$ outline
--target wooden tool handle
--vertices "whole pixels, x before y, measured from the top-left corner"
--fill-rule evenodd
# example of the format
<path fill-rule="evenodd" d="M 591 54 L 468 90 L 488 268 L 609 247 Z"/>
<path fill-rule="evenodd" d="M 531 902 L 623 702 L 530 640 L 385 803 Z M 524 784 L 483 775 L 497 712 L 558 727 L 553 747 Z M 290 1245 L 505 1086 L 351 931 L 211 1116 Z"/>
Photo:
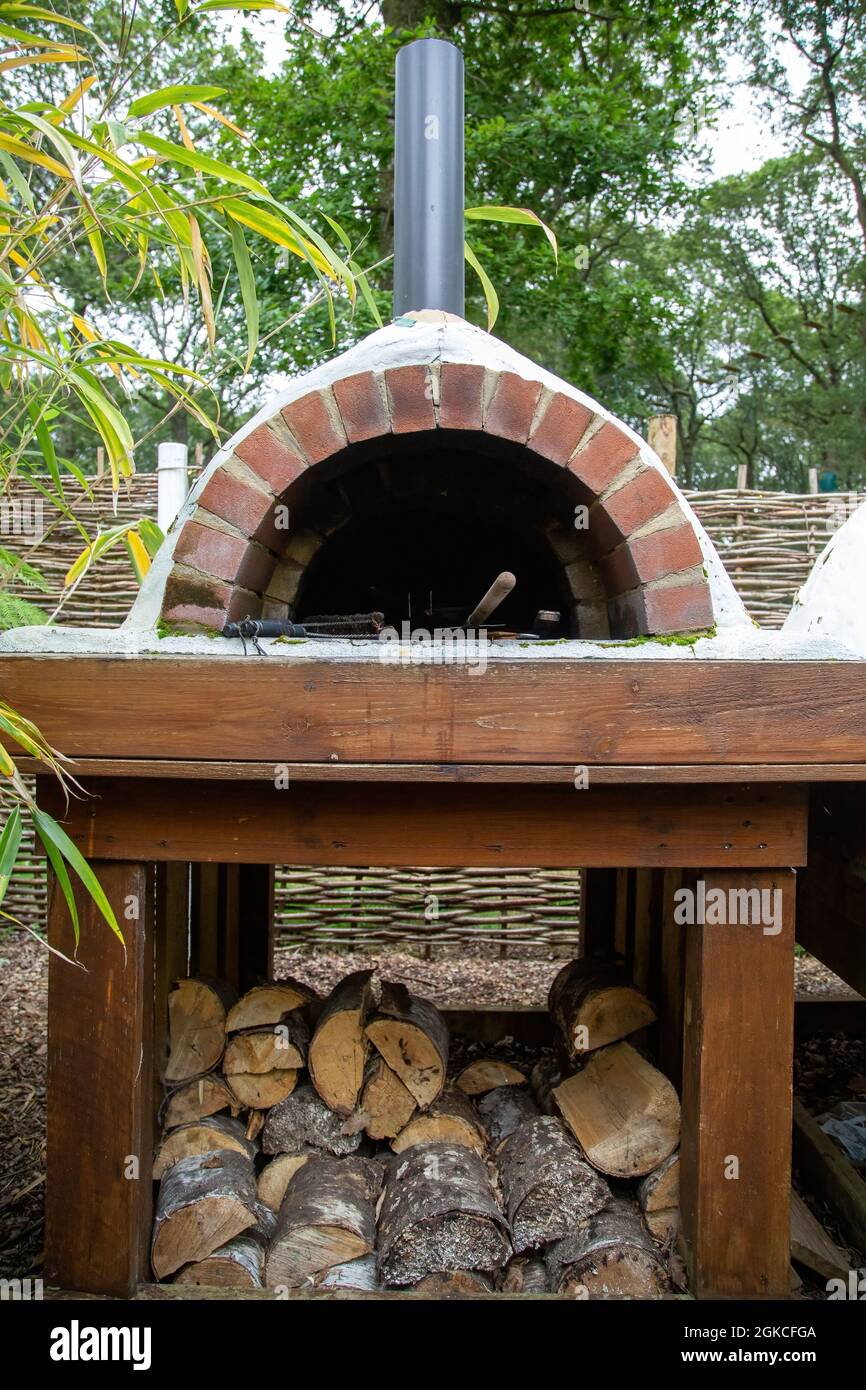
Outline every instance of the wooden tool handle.
<path fill-rule="evenodd" d="M 472 611 L 466 621 L 466 626 L 471 627 L 479 626 L 488 620 L 494 612 L 516 585 L 515 575 L 508 571 L 500 573 L 478 604 Z"/>

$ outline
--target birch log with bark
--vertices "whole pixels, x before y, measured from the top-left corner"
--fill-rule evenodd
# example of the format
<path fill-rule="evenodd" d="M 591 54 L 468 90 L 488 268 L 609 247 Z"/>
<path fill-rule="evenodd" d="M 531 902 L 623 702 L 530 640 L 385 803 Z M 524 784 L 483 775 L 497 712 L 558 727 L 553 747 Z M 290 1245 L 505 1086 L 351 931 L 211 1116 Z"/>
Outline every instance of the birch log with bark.
<path fill-rule="evenodd" d="M 263 1288 L 267 1246 L 275 1225 L 275 1213 L 259 1204 L 259 1216 L 256 1224 L 217 1249 L 203 1259 L 184 1265 L 175 1275 L 173 1283 L 188 1286 L 237 1288 L 242 1290 Z"/>
<path fill-rule="evenodd" d="M 361 1145 L 363 1133 L 345 1134 L 342 1118 L 327 1106 L 310 1085 L 301 1085 L 291 1095 L 268 1111 L 261 1138 L 263 1152 L 267 1154 L 289 1153 L 296 1154 L 306 1146 L 340 1155 L 352 1154 Z"/>
<path fill-rule="evenodd" d="M 151 1262 L 157 1279 L 162 1279 L 189 1263 L 200 1261 L 259 1221 L 253 1164 L 243 1153 L 224 1149 L 181 1159 L 167 1170 L 159 1186 L 151 1250 Z"/>
<path fill-rule="evenodd" d="M 470 1101 L 460 1091 L 450 1090 L 445 1092 L 426 1110 L 417 1112 L 408 1123 L 392 1141 L 391 1148 L 396 1153 L 401 1153 L 413 1145 L 436 1143 L 467 1146 L 483 1157 L 487 1148 L 487 1136 L 481 1119 Z"/>
<path fill-rule="evenodd" d="M 163 1137 L 154 1159 L 153 1178 L 158 1179 L 175 1163 L 190 1156 L 226 1149 L 238 1152 L 252 1162 L 258 1147 L 246 1137 L 244 1125 L 238 1119 L 218 1115 L 202 1120 L 189 1122 L 172 1129 Z"/>
<path fill-rule="evenodd" d="M 292 1177 L 304 1164 L 310 1156 L 322 1151 L 309 1147 L 296 1153 L 281 1153 L 272 1158 L 259 1173 L 257 1181 L 257 1193 L 259 1200 L 275 1212 L 279 1212 L 287 1187 Z"/>
<path fill-rule="evenodd" d="M 502 1144 L 496 1154 L 515 1253 L 537 1249 L 568 1234 L 603 1208 L 611 1199 L 609 1187 L 585 1160 L 579 1148 L 560 1120 L 551 1116 L 539 1116 L 520 1125 Z"/>
<path fill-rule="evenodd" d="M 582 1069 L 555 1088 L 553 1095 L 563 1117 L 593 1166 L 608 1175 L 623 1178 L 642 1177 L 656 1168 L 678 1146 L 680 1131 L 680 1106 L 676 1092 L 668 1079 L 626 1042 L 620 1042 L 592 1054 Z"/>
<path fill-rule="evenodd" d="M 679 1152 L 674 1152 L 661 1165 L 646 1176 L 638 1186 L 638 1200 L 649 1230 L 658 1239 L 664 1241 L 678 1234 L 680 1225 L 679 1212 Z"/>
<path fill-rule="evenodd" d="M 428 1001 L 412 994 L 403 985 L 385 982 L 382 986 L 380 999 L 375 1014 L 366 1026 L 366 1036 L 414 1097 L 419 1109 L 427 1109 L 442 1093 L 446 1080 L 449 1042 L 447 1026 L 437 1008 Z"/>
<path fill-rule="evenodd" d="M 655 1021 L 656 1013 L 649 999 L 633 986 L 622 967 L 582 958 L 567 964 L 554 979 L 549 991 L 548 1009 L 558 1029 L 569 1058 L 573 1061 L 580 1055 L 617 1041 Z"/>
<path fill-rule="evenodd" d="M 394 1138 L 410 1121 L 416 1109 L 416 1103 L 412 1094 L 379 1054 L 369 1058 L 360 1101 L 360 1118 L 363 1119 L 365 1131 L 369 1138 L 376 1140 Z"/>
<path fill-rule="evenodd" d="M 476 1106 L 487 1132 L 491 1149 L 495 1151 L 500 1143 L 526 1121 L 539 1115 L 539 1109 L 531 1095 L 513 1085 L 508 1085 L 489 1091 L 477 1100 Z"/>
<path fill-rule="evenodd" d="M 512 1258 L 505 1270 L 500 1285 L 502 1292 L 511 1293 L 543 1294 L 549 1291 L 548 1271 L 544 1259 L 540 1256 L 517 1255 Z"/>
<path fill-rule="evenodd" d="M 667 1269 L 651 1239 L 637 1208 L 626 1199 L 616 1198 L 579 1230 L 547 1248 L 547 1261 L 553 1289 L 557 1292 L 582 1295 L 591 1298 L 622 1297 L 644 1299 L 661 1297 L 670 1287 Z"/>
<path fill-rule="evenodd" d="M 517 1068 L 508 1063 L 495 1058 L 479 1058 L 462 1069 L 455 1082 L 457 1088 L 472 1097 L 483 1095 L 495 1089 L 510 1086 L 527 1086 L 527 1076 Z"/>
<path fill-rule="evenodd" d="M 468 1269 L 493 1271 L 506 1263 L 511 1253 L 506 1222 L 486 1164 L 471 1148 L 436 1143 L 412 1146 L 390 1169 L 379 1213 L 379 1266 L 382 1279 L 388 1285 L 413 1285 L 431 1273 Z"/>
<path fill-rule="evenodd" d="M 348 1116 L 355 1110 L 363 1082 L 368 1046 L 364 1031 L 373 1001 L 372 971 L 360 971 L 349 975 L 339 982 L 324 1003 L 308 1051 L 308 1063 L 311 1080 L 316 1090 L 329 1108 L 341 1115 Z"/>
<path fill-rule="evenodd" d="M 359 1157 L 337 1158 L 323 1154 L 310 1157 L 289 1182 L 267 1255 L 266 1280 L 268 1286 L 300 1287 L 327 1270 L 370 1254 L 375 1249 L 376 1225 L 374 1204 L 381 1179 L 381 1168 Z"/>

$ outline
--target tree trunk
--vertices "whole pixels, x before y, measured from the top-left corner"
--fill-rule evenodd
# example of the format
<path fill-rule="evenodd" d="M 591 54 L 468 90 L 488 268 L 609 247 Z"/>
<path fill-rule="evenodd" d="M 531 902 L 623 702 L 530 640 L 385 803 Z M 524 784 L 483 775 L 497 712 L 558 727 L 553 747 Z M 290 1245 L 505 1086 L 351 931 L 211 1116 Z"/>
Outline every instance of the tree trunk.
<path fill-rule="evenodd" d="M 416 1109 L 415 1099 L 400 1079 L 381 1056 L 377 1055 L 368 1062 L 366 1077 L 360 1103 L 360 1119 L 368 1137 L 375 1140 L 395 1138 L 411 1119 Z"/>
<path fill-rule="evenodd" d="M 279 1212 L 288 1185 L 294 1175 L 306 1162 L 310 1156 L 321 1151 L 309 1147 L 298 1153 L 281 1153 L 272 1158 L 259 1173 L 257 1184 L 257 1194 L 259 1201 L 265 1204 L 275 1213 Z"/>
<path fill-rule="evenodd" d="M 455 1084 L 459 1090 L 472 1097 L 483 1095 L 495 1089 L 512 1086 L 526 1086 L 527 1078 L 525 1074 L 512 1065 L 494 1058 L 481 1058 L 471 1063 L 462 1070 L 456 1080 Z"/>
<path fill-rule="evenodd" d="M 568 1056 L 573 1061 L 579 1056 L 617 1041 L 655 1021 L 656 1013 L 648 999 L 632 985 L 622 967 L 581 959 L 568 963 L 554 979 L 549 992 L 548 1007 L 560 1034 Z"/>
<path fill-rule="evenodd" d="M 487 1151 L 487 1136 L 477 1112 L 470 1101 L 460 1091 L 450 1090 L 445 1093 L 426 1111 L 417 1113 L 392 1141 L 391 1148 L 396 1153 L 400 1153 L 417 1144 L 438 1144 L 467 1146 L 482 1157 Z"/>
<path fill-rule="evenodd" d="M 287 1015 L 318 999 L 314 991 L 300 982 L 290 979 L 258 986 L 247 991 L 231 1009 L 226 1020 L 226 1032 L 234 1032 L 244 1029 L 279 1024 Z"/>
<path fill-rule="evenodd" d="M 238 1103 L 219 1073 L 210 1073 L 183 1084 L 166 1097 L 163 1118 L 163 1126 L 165 1130 L 213 1115 L 228 1108 L 236 1116 L 238 1109 Z"/>
<path fill-rule="evenodd" d="M 443 1091 L 446 1079 L 449 1044 L 447 1027 L 439 1011 L 428 1001 L 412 995 L 401 985 L 386 983 L 383 987 L 377 1011 L 366 1027 L 366 1035 L 413 1096 L 420 1110 L 428 1108 Z"/>
<path fill-rule="evenodd" d="M 169 1054 L 165 1075 L 168 1084 L 186 1081 L 211 1071 L 221 1060 L 225 1044 L 226 1014 L 236 999 L 236 992 L 223 981 L 201 978 L 187 978 L 178 981 L 168 998 L 169 1026 Z"/>
<path fill-rule="evenodd" d="M 244 1126 L 238 1119 L 216 1115 L 203 1120 L 194 1121 L 175 1127 L 164 1136 L 158 1148 L 153 1167 L 153 1177 L 158 1180 L 174 1164 L 193 1155 L 201 1155 L 219 1150 L 230 1150 L 242 1155 L 252 1162 L 257 1150 L 256 1145 L 246 1138 Z"/>

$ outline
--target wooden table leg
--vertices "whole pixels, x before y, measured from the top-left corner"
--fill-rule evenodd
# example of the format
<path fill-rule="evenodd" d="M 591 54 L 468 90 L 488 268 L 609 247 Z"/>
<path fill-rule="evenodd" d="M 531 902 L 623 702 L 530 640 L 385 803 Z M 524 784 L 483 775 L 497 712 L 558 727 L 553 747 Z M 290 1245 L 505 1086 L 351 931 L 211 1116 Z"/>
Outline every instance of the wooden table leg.
<path fill-rule="evenodd" d="M 85 970 L 52 954 L 49 967 L 49 1020 L 47 1098 L 46 1279 L 54 1286 L 85 1292 L 127 1297 L 147 1276 L 152 1194 L 153 1098 L 152 1067 L 153 997 L 153 866 L 141 863 L 96 861 L 91 862 L 124 933 L 127 954 L 84 892 L 76 892 L 81 929 L 78 958 Z M 71 921 L 61 892 L 52 884 L 48 924 L 50 945 L 68 957 L 75 952 Z"/>
<path fill-rule="evenodd" d="M 793 1026 L 793 972 L 795 876 L 792 871 L 710 871 L 702 875 L 707 895 L 720 888 L 730 909 L 732 889 L 765 892 L 765 920 L 753 925 L 741 902 L 725 924 L 685 925 L 686 943 L 681 1163 L 681 1216 L 692 1290 L 696 1296 L 786 1296 L 789 1290 L 791 1129 Z M 766 920 L 778 908 L 778 925 Z"/>

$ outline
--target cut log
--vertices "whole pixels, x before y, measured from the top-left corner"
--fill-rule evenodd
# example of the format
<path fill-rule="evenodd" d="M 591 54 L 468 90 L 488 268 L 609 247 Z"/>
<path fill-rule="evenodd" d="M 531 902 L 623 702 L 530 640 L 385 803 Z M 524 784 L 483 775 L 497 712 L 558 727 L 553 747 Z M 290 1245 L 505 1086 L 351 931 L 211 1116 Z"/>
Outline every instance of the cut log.
<path fill-rule="evenodd" d="M 509 1293 L 542 1294 L 548 1292 L 549 1284 L 547 1268 L 543 1259 L 538 1256 L 519 1255 L 512 1258 L 505 1270 L 501 1283 L 502 1292 Z"/>
<path fill-rule="evenodd" d="M 679 1206 L 679 1151 L 673 1153 L 643 1179 L 638 1186 L 638 1198 L 641 1209 L 646 1213 Z"/>
<path fill-rule="evenodd" d="M 237 1114 L 238 1102 L 219 1073 L 210 1073 L 182 1085 L 168 1095 L 165 1104 L 163 1125 L 166 1130 L 195 1120 L 202 1119 L 227 1109 Z"/>
<path fill-rule="evenodd" d="M 614 1297 L 644 1299 L 659 1298 L 671 1288 L 665 1265 L 649 1236 L 638 1209 L 628 1201 L 617 1198 L 583 1227 L 548 1248 L 547 1259 L 553 1291 L 589 1298 Z"/>
<path fill-rule="evenodd" d="M 559 1060 L 554 1055 L 544 1055 L 533 1067 L 530 1074 L 530 1089 L 540 1111 L 545 1114 L 559 1114 L 553 1096 L 553 1091 L 564 1079 L 565 1073 Z"/>
<path fill-rule="evenodd" d="M 304 1164 L 310 1156 L 320 1151 L 309 1147 L 297 1153 L 281 1153 L 272 1158 L 259 1173 L 257 1184 L 257 1194 L 260 1202 L 266 1205 L 275 1213 L 279 1212 L 288 1185 L 292 1177 Z"/>
<path fill-rule="evenodd" d="M 527 1120 L 538 1116 L 539 1110 L 531 1095 L 513 1085 L 507 1085 L 490 1091 L 476 1102 L 478 1112 L 486 1128 L 491 1148 L 495 1151 L 499 1144 Z"/>
<path fill-rule="evenodd" d="M 370 1253 L 343 1264 L 334 1266 L 326 1271 L 315 1280 L 317 1287 L 332 1288 L 345 1288 L 373 1292 L 379 1290 L 376 1259 L 375 1254 Z"/>
<path fill-rule="evenodd" d="M 494 1058 L 481 1058 L 471 1063 L 462 1070 L 456 1080 L 456 1087 L 471 1097 L 483 1095 L 495 1089 L 512 1086 L 527 1086 L 527 1078 L 525 1074 L 512 1065 Z"/>
<path fill-rule="evenodd" d="M 434 1144 L 413 1146 L 389 1173 L 379 1213 L 379 1266 L 381 1279 L 388 1285 L 413 1285 L 431 1273 L 468 1269 L 492 1271 L 504 1265 L 512 1253 L 505 1220 L 485 1162 L 469 1147 Z"/>
<path fill-rule="evenodd" d="M 256 1110 L 268 1110 L 292 1094 L 297 1083 L 298 1070 L 274 1070 L 263 1074 L 249 1073 L 235 1073 L 229 1079 L 230 1086 L 238 1104 Z"/>
<path fill-rule="evenodd" d="M 655 1169 L 678 1146 L 680 1129 L 680 1105 L 675 1091 L 669 1080 L 625 1041 L 592 1054 L 582 1069 L 555 1088 L 554 1097 L 564 1118 L 593 1166 L 608 1175 L 624 1178 L 641 1177 Z"/>
<path fill-rule="evenodd" d="M 458 1270 L 449 1272 L 438 1272 L 429 1274 L 412 1286 L 415 1292 L 425 1295 L 432 1299 L 458 1299 L 467 1295 L 492 1294 L 496 1291 L 491 1277 L 479 1271 L 469 1270 Z"/>
<path fill-rule="evenodd" d="M 647 1225 L 652 1235 L 660 1242 L 669 1242 L 679 1233 L 680 1225 L 679 1200 L 679 1152 L 677 1151 L 643 1179 L 638 1187 L 638 1199 Z"/>
<path fill-rule="evenodd" d="M 551 1116 L 540 1116 L 522 1123 L 500 1146 L 497 1157 L 514 1250 L 518 1254 L 541 1247 L 572 1232 L 579 1223 L 587 1221 L 609 1202 L 611 1195 L 607 1185 L 584 1159 L 580 1149 L 559 1119 Z"/>
<path fill-rule="evenodd" d="M 166 1171 L 159 1188 L 151 1251 L 151 1262 L 157 1279 L 163 1279 L 187 1264 L 199 1262 L 258 1222 L 259 1217 L 253 1165 L 246 1156 L 236 1151 L 224 1149 L 181 1159 Z"/>
<path fill-rule="evenodd" d="M 251 1163 L 254 1158 L 258 1147 L 247 1139 L 244 1126 L 239 1120 L 221 1116 L 213 1116 L 203 1120 L 190 1122 L 174 1128 L 163 1137 L 154 1159 L 153 1174 L 154 1179 L 161 1178 L 168 1169 L 179 1161 L 193 1155 L 200 1155 L 220 1150 L 231 1150 L 243 1156 Z"/>
<path fill-rule="evenodd" d="M 186 978 L 178 981 L 168 997 L 169 1027 L 169 1054 L 165 1075 L 167 1083 L 183 1082 L 211 1071 L 221 1060 L 225 1044 L 226 1015 L 236 999 L 236 992 L 224 982 L 201 978 Z"/>
<path fill-rule="evenodd" d="M 183 1266 L 174 1277 L 173 1283 L 189 1286 L 220 1287 L 242 1289 L 258 1289 L 264 1287 L 264 1271 L 267 1246 L 275 1224 L 274 1212 L 260 1209 L 259 1219 L 256 1226 L 248 1229 L 203 1259 Z"/>
<path fill-rule="evenodd" d="M 826 1280 L 840 1278 L 847 1282 L 849 1270 L 853 1267 L 851 1258 L 832 1239 L 796 1191 L 791 1189 L 791 1258 Z"/>
<path fill-rule="evenodd" d="M 246 992 L 229 1011 L 225 1025 L 227 1032 L 276 1024 L 280 1022 L 289 1014 L 303 1007 L 317 998 L 315 991 L 304 984 L 292 979 L 258 986 Z"/>
<path fill-rule="evenodd" d="M 679 1234 L 681 1228 L 680 1207 L 672 1207 L 644 1213 L 644 1219 L 651 1234 L 659 1243 L 664 1244 L 672 1243 Z"/>
<path fill-rule="evenodd" d="M 459 1091 L 451 1090 L 446 1092 L 425 1111 L 418 1111 L 409 1122 L 392 1141 L 391 1148 L 396 1153 L 400 1153 L 417 1144 L 428 1144 L 464 1145 L 483 1157 L 487 1149 L 487 1137 L 482 1123 L 472 1103 Z"/>
<path fill-rule="evenodd" d="M 234 1033 L 227 1039 L 223 1061 L 223 1070 L 229 1082 L 233 1074 L 262 1074 L 276 1070 L 296 1070 L 305 1066 L 310 1032 L 302 1018 L 290 1013 L 282 1022 L 272 1025 L 264 1025 Z"/>
<path fill-rule="evenodd" d="M 416 1109 L 416 1102 L 409 1090 L 381 1056 L 377 1054 L 369 1060 L 360 1101 L 360 1110 L 366 1133 L 371 1139 L 392 1139 L 408 1124 Z"/>
<path fill-rule="evenodd" d="M 581 1054 L 609 1045 L 654 1022 L 657 1016 L 652 1004 L 630 981 L 622 967 L 585 958 L 568 963 L 552 982 L 548 998 L 549 1011 L 558 1029 L 569 1057 L 573 1061 Z"/>
<path fill-rule="evenodd" d="M 376 1014 L 366 1026 L 366 1034 L 377 1050 L 411 1093 L 420 1109 L 427 1109 L 441 1094 L 445 1086 L 448 1056 L 448 1031 L 444 1020 L 436 1007 L 428 1001 L 413 995 L 401 984 L 384 983 Z"/>
<path fill-rule="evenodd" d="M 309 1084 L 297 1088 L 292 1095 L 277 1104 L 268 1112 L 262 1134 L 262 1149 L 265 1154 L 291 1153 L 296 1154 L 308 1146 L 337 1155 L 347 1155 L 357 1150 L 362 1141 L 362 1134 L 344 1134 L 341 1117 L 330 1109 Z"/>
<path fill-rule="evenodd" d="M 356 1107 L 363 1082 L 367 1047 L 364 1031 L 372 1004 L 371 971 L 359 971 L 346 977 L 335 987 L 324 1004 L 308 1052 L 308 1065 L 313 1086 L 329 1108 L 342 1116 L 349 1116 Z"/>
<path fill-rule="evenodd" d="M 374 1204 L 381 1169 L 360 1158 L 337 1158 L 321 1154 L 310 1157 L 294 1176 L 285 1195 L 267 1256 L 266 1281 L 268 1286 L 299 1287 L 326 1270 L 370 1254 L 375 1247 L 376 1227 Z"/>

